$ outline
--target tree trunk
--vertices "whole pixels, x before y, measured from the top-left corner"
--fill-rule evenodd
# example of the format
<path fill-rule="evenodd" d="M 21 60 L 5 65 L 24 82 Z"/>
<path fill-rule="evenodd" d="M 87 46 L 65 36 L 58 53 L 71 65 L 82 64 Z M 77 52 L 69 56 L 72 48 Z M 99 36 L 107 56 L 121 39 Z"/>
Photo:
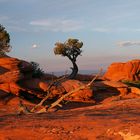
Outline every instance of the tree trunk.
<path fill-rule="evenodd" d="M 78 67 L 75 61 L 72 61 L 73 66 L 74 67 L 70 69 L 72 69 L 72 73 L 70 74 L 68 78 L 71 79 L 75 79 L 76 76 L 78 72 Z"/>

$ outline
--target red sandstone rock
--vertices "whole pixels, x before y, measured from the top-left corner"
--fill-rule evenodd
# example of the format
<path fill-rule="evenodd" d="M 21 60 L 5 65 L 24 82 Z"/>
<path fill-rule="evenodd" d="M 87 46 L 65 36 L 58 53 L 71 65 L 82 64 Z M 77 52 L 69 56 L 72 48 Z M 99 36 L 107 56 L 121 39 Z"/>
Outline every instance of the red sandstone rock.
<path fill-rule="evenodd" d="M 5 92 L 10 93 L 10 88 L 9 83 L 3 83 L 5 84 L 0 84 L 0 90 L 4 91 Z"/>
<path fill-rule="evenodd" d="M 16 95 L 19 95 L 19 93 L 21 90 L 25 90 L 17 84 L 13 82 L 10 83 L 6 83 L 0 84 L 0 90 L 4 92 Z"/>
<path fill-rule="evenodd" d="M 19 92 L 24 89 L 18 85 L 17 82 L 27 79 L 29 79 L 31 77 L 28 73 L 32 74 L 31 70 L 32 70 L 31 64 L 22 60 L 16 59 L 18 58 L 4 57 L 0 57 L 0 89 L 2 93 L 4 92 L 8 94 L 8 93 L 11 94 L 11 93 L 15 95 L 19 95 Z"/>
<path fill-rule="evenodd" d="M 20 62 L 21 61 L 16 58 L 6 57 L 1 57 L 0 60 L 0 66 L 4 69 L 8 71 L 15 70 L 19 70 L 19 67 L 18 66 Z"/>
<path fill-rule="evenodd" d="M 74 93 L 69 97 L 75 100 L 90 100 L 91 99 L 93 95 L 93 91 L 91 89 L 87 88 L 86 88 L 82 90 L 80 90 L 77 92 Z M 81 86 L 85 85 L 85 84 L 79 81 L 75 80 L 68 80 L 64 82 L 63 81 L 62 85 L 66 91 L 67 92 L 69 92 Z"/>
<path fill-rule="evenodd" d="M 42 79 L 33 78 L 31 79 L 25 80 L 20 82 L 22 86 L 23 86 L 29 89 L 36 90 L 41 90 L 46 91 L 48 88 L 48 83 L 44 81 L 40 80 Z"/>
<path fill-rule="evenodd" d="M 115 89 L 119 91 L 117 92 L 119 92 L 121 96 L 127 95 L 129 93 L 129 89 L 127 85 L 121 82 L 109 81 L 102 81 L 102 83 L 103 83 L 108 86 L 110 86 L 107 88 L 111 87 L 115 88 Z"/>
<path fill-rule="evenodd" d="M 104 74 L 103 79 L 108 80 L 115 81 L 119 81 L 126 80 L 135 81 L 140 80 L 140 60 L 132 60 L 130 61 L 129 61 L 125 63 L 114 63 L 109 66 L 107 72 Z"/>
<path fill-rule="evenodd" d="M 31 78 L 27 72 L 30 72 L 31 75 L 32 68 L 31 64 L 25 61 L 17 59 L 18 58 L 5 57 L 1 57 L 0 60 L 0 83 L 5 83 L 16 82 L 22 79 L 23 79 L 27 78 L 25 79 Z M 24 75 L 25 71 L 28 74 Z"/>
<path fill-rule="evenodd" d="M 93 87 L 95 92 L 96 91 L 97 91 L 104 88 L 110 90 L 111 90 L 117 93 L 118 91 L 119 95 L 124 96 L 122 95 L 127 95 L 129 93 L 129 89 L 128 85 L 125 84 L 121 82 L 115 81 L 101 81 L 100 82 L 96 82 L 94 83 L 94 87 Z"/>
<path fill-rule="evenodd" d="M 24 91 L 26 89 L 24 89 L 17 84 L 13 82 L 11 82 L 10 84 L 9 82 L 10 93 L 11 93 L 15 95 L 19 96 L 20 92 L 20 91 Z"/>
<path fill-rule="evenodd" d="M 136 87 L 130 87 L 132 93 L 139 95 L 140 95 L 140 89 Z"/>
<path fill-rule="evenodd" d="M 52 98 L 50 99 L 54 98 L 58 98 L 62 96 L 62 95 L 66 93 L 66 92 L 63 86 L 61 85 L 56 85 L 58 86 L 52 86 L 50 89 L 50 93 L 52 94 L 48 97 Z"/>
<path fill-rule="evenodd" d="M 24 78 L 23 74 L 18 70 L 11 70 L 13 71 L 5 72 L 5 73 L 0 75 L 0 84 L 3 83 L 17 82 L 18 81 Z"/>

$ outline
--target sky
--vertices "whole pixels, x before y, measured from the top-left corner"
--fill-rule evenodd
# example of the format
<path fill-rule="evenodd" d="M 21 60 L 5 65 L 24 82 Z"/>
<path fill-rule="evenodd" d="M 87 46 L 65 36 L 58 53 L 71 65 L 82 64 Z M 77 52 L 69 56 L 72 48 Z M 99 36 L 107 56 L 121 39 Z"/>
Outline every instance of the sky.
<path fill-rule="evenodd" d="M 56 42 L 65 42 L 69 38 L 76 38 L 83 42 L 82 52 L 82 56 L 78 56 L 77 61 L 80 70 L 97 70 L 101 68 L 106 69 L 113 62 L 123 62 L 127 61 L 131 59 L 139 59 L 140 51 L 140 0 L 0 0 L 0 22 L 6 29 L 9 32 L 11 41 L 9 42 L 12 46 L 12 51 L 8 55 L 22 59 L 28 61 L 33 61 L 39 63 L 42 68 L 47 72 L 66 71 L 71 67 L 71 62 L 65 57 L 54 55 L 53 49 Z"/>

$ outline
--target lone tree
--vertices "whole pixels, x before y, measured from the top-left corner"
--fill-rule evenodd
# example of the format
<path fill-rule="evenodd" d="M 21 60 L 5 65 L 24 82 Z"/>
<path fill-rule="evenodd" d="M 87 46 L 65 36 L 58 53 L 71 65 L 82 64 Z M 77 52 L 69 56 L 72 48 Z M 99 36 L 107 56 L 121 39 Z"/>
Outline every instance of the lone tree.
<path fill-rule="evenodd" d="M 80 56 L 82 51 L 81 49 L 83 45 L 83 42 L 79 42 L 79 40 L 77 39 L 68 39 L 67 41 L 63 43 L 59 42 L 58 42 L 55 44 L 56 48 L 55 46 L 54 51 L 55 55 L 60 55 L 65 57 L 65 56 L 69 58 L 71 61 L 73 65 L 72 72 L 69 76 L 70 79 L 74 79 L 78 72 L 78 67 L 76 63 L 76 60 L 79 54 Z"/>
<path fill-rule="evenodd" d="M 11 48 L 10 43 L 10 37 L 9 33 L 5 30 L 5 26 L 4 28 L 0 23 L 0 56 L 4 56 L 6 52 L 9 52 Z"/>

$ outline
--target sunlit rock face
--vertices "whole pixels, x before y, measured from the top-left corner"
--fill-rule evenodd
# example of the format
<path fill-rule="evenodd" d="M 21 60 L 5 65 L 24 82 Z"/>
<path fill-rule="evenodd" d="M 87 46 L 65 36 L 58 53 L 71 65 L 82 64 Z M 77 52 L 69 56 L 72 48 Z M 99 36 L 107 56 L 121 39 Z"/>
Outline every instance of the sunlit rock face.
<path fill-rule="evenodd" d="M 119 81 L 125 80 L 136 81 L 140 80 L 140 60 L 133 60 L 129 61 L 125 63 L 113 63 L 109 66 L 107 72 L 104 74 L 103 78 L 104 80 Z"/>
<path fill-rule="evenodd" d="M 4 58 L 0 58 L 0 98 L 8 95 L 11 94 L 18 96 L 22 95 L 23 96 L 27 96 L 32 95 L 42 99 L 46 94 L 50 84 L 51 84 L 53 80 L 50 81 L 50 83 L 48 82 L 50 78 L 53 79 L 57 78 L 52 75 L 44 75 L 44 77 L 39 78 L 35 78 L 32 76 L 33 70 L 33 68 L 31 64 L 23 60 L 20 60 L 16 58 L 6 57 L 2 57 Z M 80 87 L 81 86 L 85 86 L 85 84 L 77 80 L 66 80 L 66 81 L 61 83 L 61 84 L 54 85 L 53 84 L 49 90 L 51 92 L 50 99 L 54 99 L 60 97 L 65 94 Z M 73 94 L 68 97 L 68 99 L 73 100 L 83 101 L 87 101 L 91 99 L 93 96 L 93 92 L 91 89 L 87 88 L 85 88 L 85 89 L 74 92 Z"/>
<path fill-rule="evenodd" d="M 86 89 L 80 90 L 75 92 L 71 95 L 68 97 L 74 100 L 85 101 L 83 100 L 87 101 L 89 100 L 93 97 L 93 93 L 92 89 L 88 88 L 84 88 Z M 69 92 L 78 88 L 81 86 L 85 86 L 85 84 L 77 80 L 68 80 L 64 82 L 63 81 L 62 85 L 66 91 L 67 92 Z"/>
<path fill-rule="evenodd" d="M 0 57 L 0 88 L 1 94 L 0 96 L 3 96 L 4 93 L 11 94 L 11 93 L 17 95 L 18 95 L 20 90 L 22 89 L 17 83 L 20 81 L 25 81 L 23 80 L 31 78 L 32 70 L 32 65 L 29 63 L 25 61 L 17 59 L 18 58 L 6 57 Z"/>
<path fill-rule="evenodd" d="M 32 71 L 32 67 L 31 64 L 22 60 L 20 60 L 16 58 L 7 57 L 3 57 L 3 59 L 1 56 L 0 61 L 0 83 L 5 83 L 16 82 L 20 80 L 24 80 L 22 79 L 27 78 L 26 74 L 24 74 Z"/>

